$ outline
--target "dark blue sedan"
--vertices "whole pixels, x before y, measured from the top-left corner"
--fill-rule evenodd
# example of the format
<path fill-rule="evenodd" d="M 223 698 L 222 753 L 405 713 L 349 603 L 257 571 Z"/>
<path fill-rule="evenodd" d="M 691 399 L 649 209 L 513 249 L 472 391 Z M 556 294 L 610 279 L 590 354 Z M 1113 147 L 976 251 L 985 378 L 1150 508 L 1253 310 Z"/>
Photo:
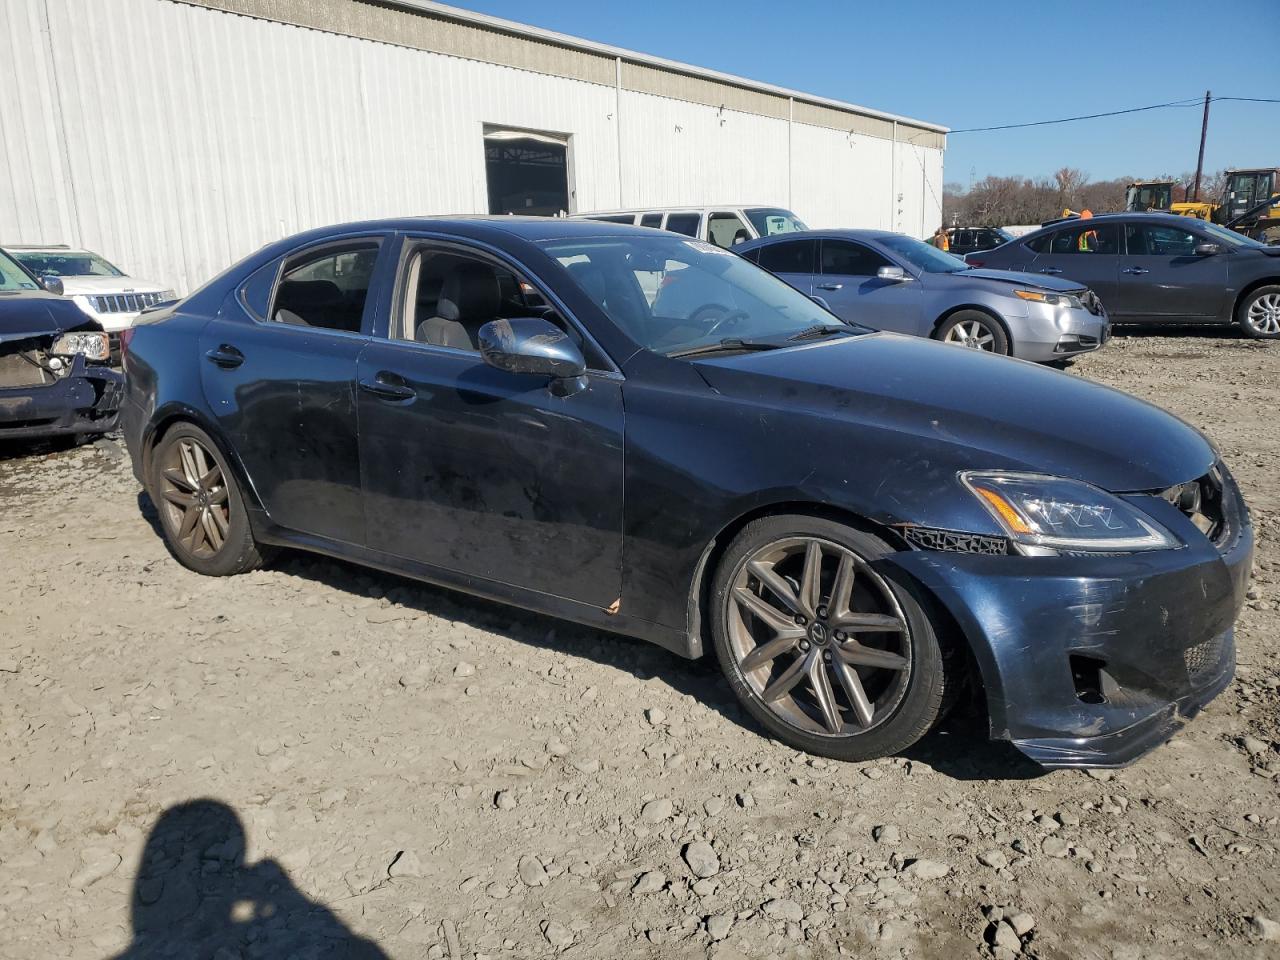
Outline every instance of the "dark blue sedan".
<path fill-rule="evenodd" d="M 1122 765 L 1163 741 L 1229 683 L 1234 667 L 1233 622 L 1246 591 L 1253 540 L 1247 511 L 1231 475 L 1206 438 L 1170 415 L 1124 394 L 1019 361 L 849 326 L 764 270 L 716 246 L 660 231 L 583 220 L 477 218 L 400 220 L 329 227 L 266 246 L 177 305 L 142 318 L 125 355 L 128 385 L 122 420 L 135 471 L 158 508 L 163 532 L 178 561 L 210 576 L 251 570 L 281 546 L 320 552 L 658 643 L 691 659 L 713 650 L 735 694 L 765 729 L 796 748 L 845 760 L 899 752 L 926 733 L 966 679 L 983 689 L 992 732 L 1047 766 Z"/>

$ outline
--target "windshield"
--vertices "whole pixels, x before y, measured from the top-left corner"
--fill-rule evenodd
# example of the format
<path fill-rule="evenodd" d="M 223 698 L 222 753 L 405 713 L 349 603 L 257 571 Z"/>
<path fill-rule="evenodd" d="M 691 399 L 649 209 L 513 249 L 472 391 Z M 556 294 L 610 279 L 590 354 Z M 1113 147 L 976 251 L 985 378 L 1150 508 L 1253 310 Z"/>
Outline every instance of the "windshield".
<path fill-rule="evenodd" d="M 540 245 L 564 267 L 581 289 L 631 338 L 649 350 L 669 355 L 727 340 L 786 342 L 788 337 L 817 326 L 834 326 L 847 331 L 866 332 L 845 324 L 802 293 L 734 253 L 705 242 L 672 236 L 654 235 L 542 241 Z"/>
<path fill-rule="evenodd" d="M 38 285 L 28 273 L 4 251 L 0 251 L 0 292 L 13 292 L 19 290 L 30 290 L 39 289 Z"/>
<path fill-rule="evenodd" d="M 904 235 L 896 234 L 877 238 L 879 243 L 907 261 L 913 266 L 930 273 L 954 273 L 967 269 L 968 265 L 963 261 L 930 245 Z"/>
<path fill-rule="evenodd" d="M 809 228 L 793 213 L 783 208 L 748 208 L 744 210 L 760 238 L 783 233 L 804 231 Z"/>
<path fill-rule="evenodd" d="M 120 270 L 96 254 L 82 251 L 60 251 L 56 252 L 42 251 L 24 251 L 13 254 L 28 270 L 37 276 L 55 275 L 60 277 L 93 276 L 119 277 L 124 275 Z"/>
<path fill-rule="evenodd" d="M 1218 241 L 1233 246 L 1264 247 L 1264 243 L 1221 226 L 1206 221 L 1197 223 L 1197 227 L 1202 229 Z"/>

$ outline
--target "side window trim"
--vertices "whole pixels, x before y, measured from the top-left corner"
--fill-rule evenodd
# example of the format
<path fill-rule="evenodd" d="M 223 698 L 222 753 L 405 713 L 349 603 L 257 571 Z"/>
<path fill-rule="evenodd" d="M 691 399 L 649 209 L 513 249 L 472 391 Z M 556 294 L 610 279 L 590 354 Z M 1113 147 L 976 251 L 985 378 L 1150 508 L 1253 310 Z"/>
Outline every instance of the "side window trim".
<path fill-rule="evenodd" d="M 281 258 L 268 302 L 266 318 L 258 318 L 255 311 L 250 310 L 250 314 L 256 323 L 282 329 L 292 329 L 308 333 L 318 333 L 349 338 L 368 339 L 371 335 L 371 329 L 376 312 L 376 299 L 375 291 L 379 273 L 379 266 L 385 253 L 389 235 L 384 232 L 369 234 L 355 234 L 340 238 L 330 238 L 310 246 L 292 251 Z M 329 251 L 336 252 L 373 245 L 377 254 L 361 316 L 361 325 L 358 331 L 348 331 L 319 326 L 297 326 L 272 319 L 281 280 L 291 267 L 316 258 L 314 254 Z"/>
<path fill-rule="evenodd" d="M 571 325 L 609 366 L 604 369 L 588 366 L 588 374 L 615 379 L 625 379 L 613 359 L 596 339 L 540 277 L 496 248 L 473 238 L 462 238 L 452 235 L 425 233 L 406 233 L 401 235 L 401 249 L 395 269 L 390 315 L 386 335 L 378 337 L 390 343 L 428 351 L 475 357 L 474 352 L 391 335 L 393 330 L 403 330 L 406 286 L 411 260 L 425 246 L 452 249 L 459 253 L 491 261 L 530 283 L 567 323 Z"/>

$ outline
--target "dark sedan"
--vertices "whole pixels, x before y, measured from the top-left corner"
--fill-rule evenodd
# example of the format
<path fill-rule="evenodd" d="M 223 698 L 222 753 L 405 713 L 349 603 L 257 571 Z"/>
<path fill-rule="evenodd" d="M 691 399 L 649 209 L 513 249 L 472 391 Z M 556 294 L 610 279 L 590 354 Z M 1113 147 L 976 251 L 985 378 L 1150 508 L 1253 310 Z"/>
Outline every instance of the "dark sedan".
<path fill-rule="evenodd" d="M 505 217 L 384 221 L 327 228 L 268 245 L 179 304 L 142 318 L 125 355 L 128 388 L 122 421 L 135 472 L 157 507 L 166 541 L 180 563 L 211 576 L 249 571 L 280 546 L 313 550 L 658 643 L 691 659 L 714 651 L 733 691 L 757 722 L 794 748 L 848 760 L 900 752 L 928 730 L 966 678 L 985 691 L 992 732 L 1047 766 L 1122 765 L 1163 741 L 1229 683 L 1234 668 L 1233 622 L 1246 590 L 1253 540 L 1246 508 L 1227 468 L 1199 432 L 1152 406 L 1112 390 L 1022 362 L 849 326 L 775 277 L 720 247 L 660 231 L 595 222 Z"/>
<path fill-rule="evenodd" d="M 70 300 L 43 290 L 39 282 L 5 252 L 0 251 L 0 439 L 57 437 L 78 438 L 113 430 L 123 389 L 123 375 L 108 368 L 109 344 L 107 335 Z"/>
<path fill-rule="evenodd" d="M 1246 335 L 1257 338 L 1280 339 L 1280 250 L 1208 222 L 1168 214 L 1132 213 L 1062 221 L 988 251 L 967 255 L 966 261 L 976 266 L 1059 276 L 1085 284 L 1098 294 L 1114 323 L 1164 323 L 1237 324 Z"/>

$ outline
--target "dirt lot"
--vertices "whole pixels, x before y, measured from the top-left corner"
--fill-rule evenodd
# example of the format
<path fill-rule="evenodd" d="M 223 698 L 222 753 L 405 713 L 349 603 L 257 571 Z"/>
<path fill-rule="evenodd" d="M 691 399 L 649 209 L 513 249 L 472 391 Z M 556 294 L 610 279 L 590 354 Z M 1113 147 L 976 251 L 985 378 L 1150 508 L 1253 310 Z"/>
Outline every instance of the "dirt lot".
<path fill-rule="evenodd" d="M 1280 346 L 1189 334 L 1121 338 L 1072 372 L 1123 387 L 1169 408 L 1209 432 L 1237 474 L 1253 507 L 1260 543 L 1253 593 L 1238 626 L 1238 681 L 1175 740 L 1133 767 L 1113 774 L 1041 773 L 980 738 L 981 718 L 963 711 L 906 757 L 852 766 L 806 758 L 765 738 L 731 702 L 711 663 L 690 664 L 655 648 L 321 559 L 289 555 L 264 572 L 222 581 L 189 574 L 166 554 L 118 442 L 108 439 L 74 451 L 9 450 L 0 471 L 0 897 L 0 957 L 472 957 L 953 957 L 1136 958 L 1280 956 L 1280 426 Z"/>

